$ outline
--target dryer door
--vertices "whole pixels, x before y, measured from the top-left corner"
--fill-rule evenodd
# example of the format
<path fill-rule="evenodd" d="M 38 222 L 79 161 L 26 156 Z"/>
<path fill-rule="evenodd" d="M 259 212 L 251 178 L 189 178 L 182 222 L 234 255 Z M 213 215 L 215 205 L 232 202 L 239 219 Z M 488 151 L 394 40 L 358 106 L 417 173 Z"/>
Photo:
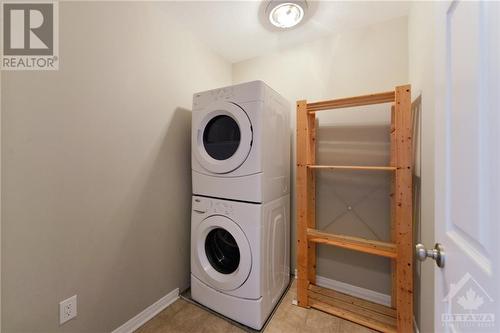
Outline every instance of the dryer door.
<path fill-rule="evenodd" d="M 197 235 L 196 258 L 201 268 L 202 280 L 207 284 L 222 291 L 230 291 L 238 288 L 245 282 L 251 271 L 252 261 L 251 253 L 249 243 L 244 233 L 241 229 L 235 222 L 228 218 L 220 215 L 215 215 L 207 218 L 198 226 L 196 234 Z"/>
<path fill-rule="evenodd" d="M 246 113 L 240 107 L 235 104 L 227 102 L 219 102 L 213 104 L 203 111 L 205 115 L 198 126 L 196 142 L 197 147 L 193 147 L 197 158 L 200 164 L 210 172 L 220 174 L 231 172 L 243 164 L 250 152 L 252 141 L 252 127 L 249 119 Z"/>

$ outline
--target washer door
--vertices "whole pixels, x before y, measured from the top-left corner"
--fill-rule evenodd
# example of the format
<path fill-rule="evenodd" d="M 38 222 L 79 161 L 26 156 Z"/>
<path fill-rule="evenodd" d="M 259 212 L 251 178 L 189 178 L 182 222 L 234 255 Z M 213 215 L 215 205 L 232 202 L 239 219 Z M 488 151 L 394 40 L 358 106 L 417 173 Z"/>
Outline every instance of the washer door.
<path fill-rule="evenodd" d="M 197 237 L 196 256 L 200 265 L 204 282 L 217 289 L 224 291 L 230 291 L 239 288 L 246 280 L 250 274 L 252 263 L 251 253 L 249 243 L 245 235 L 239 226 L 233 221 L 225 216 L 215 215 L 207 218 L 198 226 L 197 233 Z"/>
<path fill-rule="evenodd" d="M 225 102 L 219 102 L 209 106 L 209 111 L 205 111 L 206 115 L 200 122 L 197 133 L 197 146 L 195 150 L 196 156 L 200 164 L 206 169 L 211 172 L 219 174 L 231 172 L 243 164 L 250 152 L 252 141 L 252 127 L 249 119 L 243 109 L 233 103 Z"/>

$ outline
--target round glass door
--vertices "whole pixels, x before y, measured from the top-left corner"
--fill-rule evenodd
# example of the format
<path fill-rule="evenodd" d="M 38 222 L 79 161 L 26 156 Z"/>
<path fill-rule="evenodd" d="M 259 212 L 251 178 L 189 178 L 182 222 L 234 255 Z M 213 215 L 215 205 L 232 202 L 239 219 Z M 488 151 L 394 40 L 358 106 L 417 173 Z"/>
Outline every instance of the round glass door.
<path fill-rule="evenodd" d="M 227 217 L 219 215 L 213 215 L 205 219 L 196 229 L 196 252 L 195 259 L 200 268 L 200 278 L 203 282 L 212 287 L 224 291 L 228 291 L 236 289 L 242 285 L 246 280 L 250 273 L 252 265 L 252 257 L 249 243 L 242 229 L 232 220 Z"/>
<path fill-rule="evenodd" d="M 233 171 L 242 165 L 250 153 L 253 137 L 252 127 L 249 118 L 242 108 L 233 103 L 225 102 L 219 102 L 213 104 L 199 112 L 203 113 L 198 124 L 198 131 L 193 133 L 193 142 L 196 142 L 197 147 L 193 150 L 197 159 L 201 166 L 211 173 L 222 174 Z"/>
<path fill-rule="evenodd" d="M 208 233 L 205 242 L 205 250 L 208 260 L 214 269 L 220 273 L 225 274 L 231 274 L 239 267 L 240 257 L 239 248 L 234 238 L 227 230 L 220 228 L 215 228 Z"/>
<path fill-rule="evenodd" d="M 217 160 L 225 160 L 234 155 L 238 148 L 240 143 L 240 130 L 238 124 L 232 117 L 225 115 L 218 115 L 210 120 L 205 127 L 203 135 L 203 144 L 208 155 Z"/>

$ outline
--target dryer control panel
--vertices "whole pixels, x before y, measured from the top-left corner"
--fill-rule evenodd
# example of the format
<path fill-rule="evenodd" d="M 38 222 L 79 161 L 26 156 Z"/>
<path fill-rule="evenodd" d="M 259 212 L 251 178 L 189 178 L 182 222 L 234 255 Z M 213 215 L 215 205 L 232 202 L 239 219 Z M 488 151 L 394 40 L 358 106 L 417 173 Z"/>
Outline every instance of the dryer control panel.
<path fill-rule="evenodd" d="M 217 215 L 233 216 L 234 212 L 233 206 L 230 202 L 214 199 L 202 197 L 193 197 L 192 206 L 193 211 L 200 214 Z"/>

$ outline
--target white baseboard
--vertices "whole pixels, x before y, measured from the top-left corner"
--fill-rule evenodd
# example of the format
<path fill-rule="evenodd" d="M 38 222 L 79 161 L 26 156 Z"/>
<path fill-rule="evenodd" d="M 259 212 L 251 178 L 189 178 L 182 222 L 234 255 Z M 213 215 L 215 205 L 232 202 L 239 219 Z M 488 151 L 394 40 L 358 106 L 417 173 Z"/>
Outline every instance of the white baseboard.
<path fill-rule="evenodd" d="M 360 287 L 356 286 L 343 282 L 316 275 L 316 283 L 318 286 L 336 290 L 343 293 L 370 301 L 387 306 L 391 306 L 391 296 L 386 294 L 381 293 Z M 297 272 L 295 269 L 295 276 L 297 276 Z"/>
<path fill-rule="evenodd" d="M 179 288 L 175 289 L 151 305 L 119 327 L 112 331 L 112 333 L 132 333 L 140 327 L 179 298 Z"/>
<path fill-rule="evenodd" d="M 320 276 L 316 276 L 316 283 L 318 286 L 337 290 L 337 291 L 356 297 L 360 298 L 380 304 L 391 306 L 391 296 L 386 294 L 381 293 L 353 285 L 339 281 L 327 278 Z"/>

